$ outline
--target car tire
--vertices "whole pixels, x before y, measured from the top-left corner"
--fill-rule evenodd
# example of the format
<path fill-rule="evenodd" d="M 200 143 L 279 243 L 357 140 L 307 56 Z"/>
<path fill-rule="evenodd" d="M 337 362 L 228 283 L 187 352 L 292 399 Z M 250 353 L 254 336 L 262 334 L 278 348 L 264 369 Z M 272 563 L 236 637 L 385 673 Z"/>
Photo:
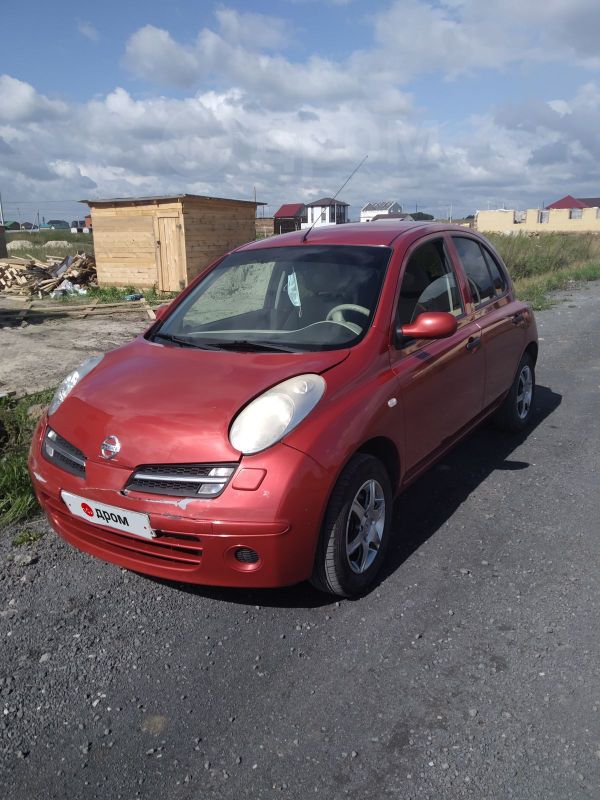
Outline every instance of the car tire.
<path fill-rule="evenodd" d="M 358 453 L 349 462 L 339 477 L 329 501 L 319 540 L 311 583 L 321 591 L 343 597 L 349 597 L 362 594 L 371 586 L 383 563 L 389 542 L 393 499 L 389 476 L 381 461 L 371 455 Z"/>
<path fill-rule="evenodd" d="M 517 433 L 523 431 L 530 423 L 533 411 L 533 405 L 535 394 L 535 367 L 533 358 L 526 352 L 520 361 L 514 381 L 502 404 L 494 415 L 493 420 L 496 427 L 507 432 Z"/>

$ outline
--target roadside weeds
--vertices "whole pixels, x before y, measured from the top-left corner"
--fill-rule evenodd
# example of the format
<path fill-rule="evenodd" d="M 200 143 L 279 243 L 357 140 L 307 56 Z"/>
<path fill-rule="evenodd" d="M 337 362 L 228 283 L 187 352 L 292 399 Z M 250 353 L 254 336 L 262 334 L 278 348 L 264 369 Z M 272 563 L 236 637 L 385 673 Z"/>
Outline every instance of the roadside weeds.
<path fill-rule="evenodd" d="M 41 412 L 50 401 L 54 389 L 16 399 L 11 397 L 0 398 L 0 527 L 29 518 L 38 512 L 37 502 L 33 493 L 27 468 L 27 457 L 32 436 Z"/>

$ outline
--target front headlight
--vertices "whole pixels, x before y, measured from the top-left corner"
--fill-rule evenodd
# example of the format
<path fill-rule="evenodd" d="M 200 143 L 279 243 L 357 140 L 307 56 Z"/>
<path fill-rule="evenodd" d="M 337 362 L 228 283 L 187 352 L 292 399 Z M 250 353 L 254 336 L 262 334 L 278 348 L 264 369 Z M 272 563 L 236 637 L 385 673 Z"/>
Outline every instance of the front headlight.
<path fill-rule="evenodd" d="M 246 455 L 253 454 L 265 449 L 277 442 L 297 426 L 315 407 L 323 395 L 326 385 L 325 380 L 318 374 L 305 374 L 287 380 L 273 387 L 250 403 L 236 417 L 230 429 L 230 441 L 233 447 Z"/>
<path fill-rule="evenodd" d="M 50 404 L 48 411 L 49 415 L 53 414 L 60 406 L 64 400 L 81 379 L 94 369 L 105 356 L 101 355 L 89 358 L 67 376 L 62 382 L 57 389 Z"/>

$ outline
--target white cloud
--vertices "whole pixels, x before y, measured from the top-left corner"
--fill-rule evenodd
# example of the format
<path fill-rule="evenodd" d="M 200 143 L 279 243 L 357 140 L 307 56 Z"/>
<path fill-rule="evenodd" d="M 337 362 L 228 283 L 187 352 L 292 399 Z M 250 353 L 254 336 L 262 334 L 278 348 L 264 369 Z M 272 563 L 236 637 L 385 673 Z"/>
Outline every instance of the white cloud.
<path fill-rule="evenodd" d="M 219 6 L 215 13 L 222 37 L 228 42 L 249 46 L 255 49 L 278 49 L 287 44 L 289 38 L 288 27 L 285 21 L 271 15 L 264 15 L 256 13 L 242 12 L 223 6 Z"/>
<path fill-rule="evenodd" d="M 249 198 L 255 185 L 259 197 L 276 206 L 284 201 L 305 200 L 333 193 L 367 152 L 370 158 L 342 194 L 355 207 L 372 198 L 393 198 L 408 206 L 415 201 L 441 212 L 451 203 L 469 212 L 489 199 L 522 205 L 564 193 L 599 194 L 600 124 L 600 86 L 586 75 L 572 95 L 495 110 L 483 109 L 481 115 L 455 121 L 451 127 L 424 121 L 419 99 L 409 94 L 411 76 L 432 72 L 454 77 L 486 68 L 500 70 L 527 59 L 532 64 L 560 58 L 594 69 L 593 35 L 597 15 L 584 25 L 592 0 L 547 0 L 523 6 L 515 0 L 484 4 L 475 0 L 441 0 L 435 3 L 397 0 L 371 18 L 375 44 L 352 53 L 342 62 L 316 54 L 296 63 L 279 52 L 292 34 L 284 22 L 219 6 L 212 26 L 202 28 L 188 43 L 177 42 L 168 31 L 145 24 L 127 42 L 125 58 L 131 70 L 146 81 L 180 89 L 176 98 L 148 90 L 139 98 L 122 86 L 82 104 L 67 104 L 41 95 L 30 85 L 7 75 L 0 77 L 0 184 L 15 195 L 106 196 L 184 191 Z"/>
<path fill-rule="evenodd" d="M 0 122 L 11 122 L 28 123 L 61 116 L 67 112 L 66 104 L 57 100 L 52 100 L 36 92 L 30 84 L 3 73 L 0 77 L 0 96 L 2 100 L 0 104 Z"/>
<path fill-rule="evenodd" d="M 90 22 L 83 20 L 77 20 L 77 28 L 80 34 L 89 40 L 93 42 L 99 41 L 100 36 L 97 30 Z"/>
<path fill-rule="evenodd" d="M 526 195 L 544 191 L 547 197 L 568 191 L 594 194 L 593 178 L 600 151 L 594 132 L 600 125 L 600 88 L 591 82 L 563 102 L 571 112 L 560 115 L 549 102 L 526 108 L 510 108 L 466 121 L 451 137 L 445 129 L 423 124 L 409 107 L 386 114 L 381 107 L 360 106 L 350 100 L 335 105 L 304 103 L 301 108 L 266 109 L 242 89 L 200 92 L 185 98 L 148 97 L 136 99 L 122 87 L 82 105 L 70 105 L 68 114 L 48 117 L 44 125 L 0 123 L 0 136 L 6 151 L 0 161 L 0 181 L 8 195 L 78 197 L 186 191 L 249 198 L 255 185 L 260 198 L 276 206 L 283 201 L 306 200 L 335 191 L 366 152 L 370 158 L 341 195 L 355 207 L 376 196 L 395 199 L 409 206 L 416 200 L 442 214 L 451 202 L 467 211 L 484 206 L 487 198 L 527 204 Z"/>
<path fill-rule="evenodd" d="M 125 56 L 125 62 L 137 76 L 146 78 L 160 84 L 188 87 L 200 79 L 200 67 L 197 57 L 192 48 L 177 43 L 168 32 L 151 25 L 146 25 L 138 30 L 131 36 L 126 45 Z"/>

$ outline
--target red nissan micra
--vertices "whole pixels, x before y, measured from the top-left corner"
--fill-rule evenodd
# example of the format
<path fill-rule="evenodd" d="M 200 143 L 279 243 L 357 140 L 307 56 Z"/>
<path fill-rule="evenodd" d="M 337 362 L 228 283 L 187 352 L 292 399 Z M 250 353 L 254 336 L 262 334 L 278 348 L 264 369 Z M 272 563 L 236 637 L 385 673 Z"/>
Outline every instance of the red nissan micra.
<path fill-rule="evenodd" d="M 245 587 L 276 587 L 309 579 L 320 589 L 345 597 L 366 591 L 381 567 L 390 540 L 393 497 L 488 415 L 509 431 L 523 430 L 531 417 L 538 347 L 535 321 L 530 307 L 516 300 L 502 260 L 483 237 L 465 228 L 416 222 L 379 222 L 314 228 L 244 245 L 213 264 L 167 308 L 145 334 L 107 355 L 89 359 L 62 382 L 35 433 L 29 467 L 37 496 L 56 532 L 77 547 L 106 560 L 143 573 L 184 582 Z"/>

